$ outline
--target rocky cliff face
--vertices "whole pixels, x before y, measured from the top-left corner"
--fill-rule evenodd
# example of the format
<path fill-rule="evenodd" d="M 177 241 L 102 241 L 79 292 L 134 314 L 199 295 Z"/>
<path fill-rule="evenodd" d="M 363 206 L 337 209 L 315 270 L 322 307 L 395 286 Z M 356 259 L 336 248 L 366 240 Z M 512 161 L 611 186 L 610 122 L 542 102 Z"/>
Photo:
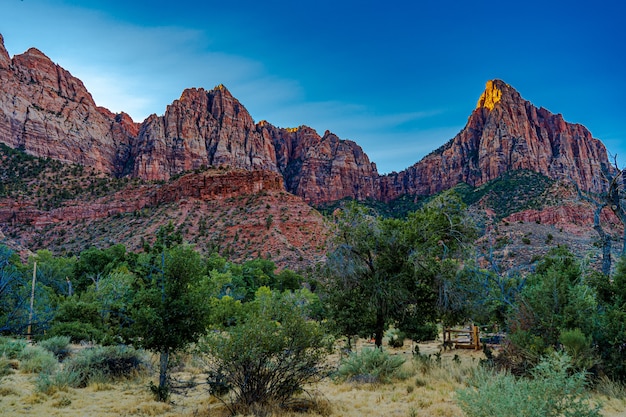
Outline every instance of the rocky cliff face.
<path fill-rule="evenodd" d="M 153 115 L 143 122 L 132 152 L 134 163 L 133 174 L 138 177 L 151 180 L 167 180 L 173 175 L 203 166 L 229 166 L 243 169 L 277 171 L 273 143 L 257 131 L 255 124 L 248 112 L 230 93 L 225 87 L 219 86 L 213 90 L 195 89 L 185 90 L 180 98 L 167 107 L 165 114 L 160 117 Z"/>
<path fill-rule="evenodd" d="M 139 127 L 125 114 L 117 115 L 97 106 L 81 81 L 53 62 L 39 50 L 32 48 L 10 60 L 0 36 L 0 141 L 14 148 L 20 148 L 33 155 L 94 167 L 98 170 L 116 175 L 122 175 L 127 165 L 131 142 Z"/>
<path fill-rule="evenodd" d="M 511 170 L 526 169 L 541 173 L 551 178 L 570 180 L 586 191 L 599 192 L 605 188 L 602 174 L 611 169 L 605 147 L 599 140 L 592 138 L 591 134 L 583 125 L 566 123 L 560 114 L 555 115 L 542 108 L 537 108 L 529 102 L 521 98 L 520 94 L 507 84 L 499 80 L 493 80 L 488 83 L 464 129 L 448 143 L 405 171 L 386 176 L 381 179 L 381 199 L 389 200 L 404 194 L 429 195 L 450 188 L 461 181 L 477 187 Z"/>
<path fill-rule="evenodd" d="M 335 135 L 327 130 L 322 138 L 312 129 L 305 126 L 295 129 L 278 129 L 267 123 L 258 124 L 266 136 L 271 137 L 275 147 L 277 157 L 278 169 L 285 178 L 287 190 L 302 197 L 308 202 L 312 204 L 338 200 L 347 197 L 355 198 L 360 200 L 379 197 L 377 187 L 378 175 L 375 164 L 371 163 L 367 156 L 357 144 L 351 141 L 341 140 Z"/>
<path fill-rule="evenodd" d="M 379 177 L 375 166 L 356 143 L 342 140 L 328 131 L 322 137 L 306 125 L 295 129 L 278 128 L 266 122 L 255 123 L 243 105 L 223 86 L 207 91 L 203 89 L 188 89 L 167 108 L 163 116 L 152 115 L 140 125 L 123 113 L 116 115 L 96 105 L 83 83 L 34 48 L 10 59 L 0 36 L 0 142 L 35 155 L 88 166 L 116 176 L 129 175 L 149 180 L 168 180 L 173 176 L 205 166 L 227 166 L 238 169 L 271 171 L 283 175 L 285 189 L 314 205 L 343 198 L 392 200 L 402 195 L 430 195 L 464 182 L 474 186 L 481 185 L 511 170 L 528 169 L 556 179 L 572 180 L 583 190 L 597 192 L 603 190 L 602 173 L 611 169 L 604 146 L 581 125 L 565 123 L 562 116 L 532 105 L 510 86 L 499 80 L 489 81 L 464 129 L 444 146 L 402 172 Z"/>

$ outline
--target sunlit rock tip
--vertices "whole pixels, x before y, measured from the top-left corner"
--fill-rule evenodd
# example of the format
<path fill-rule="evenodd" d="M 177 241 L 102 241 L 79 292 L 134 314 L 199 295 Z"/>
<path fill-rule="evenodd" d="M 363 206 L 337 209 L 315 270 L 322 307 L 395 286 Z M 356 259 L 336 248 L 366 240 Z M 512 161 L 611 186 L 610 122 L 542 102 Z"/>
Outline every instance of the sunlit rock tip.
<path fill-rule="evenodd" d="M 477 108 L 483 107 L 493 111 L 494 106 L 502 99 L 503 89 L 509 87 L 507 84 L 500 80 L 489 80 L 486 84 L 485 91 L 481 95 L 479 99 L 477 104 Z"/>

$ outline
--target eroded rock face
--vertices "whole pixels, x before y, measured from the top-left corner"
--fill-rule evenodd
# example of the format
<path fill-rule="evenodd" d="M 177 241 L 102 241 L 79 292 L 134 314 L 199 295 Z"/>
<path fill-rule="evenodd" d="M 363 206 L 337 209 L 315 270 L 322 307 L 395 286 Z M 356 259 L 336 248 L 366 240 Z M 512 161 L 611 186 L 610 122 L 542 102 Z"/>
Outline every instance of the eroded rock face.
<path fill-rule="evenodd" d="M 254 170 L 265 170 L 277 172 L 274 148 L 273 143 L 257 131 L 255 123 L 245 108 L 230 93 L 225 87 L 220 86 L 210 91 L 202 89 L 189 89 L 184 91 L 180 99 L 168 106 L 164 115 L 160 117 L 153 115 L 144 121 L 133 149 L 134 166 L 133 174 L 138 177 L 150 180 L 167 180 L 173 175 L 204 166 L 229 166 L 235 168 Z"/>
<path fill-rule="evenodd" d="M 266 135 L 272 138 L 276 151 L 279 170 L 284 177 L 288 191 L 304 198 L 308 203 L 315 204 L 338 200 L 346 197 L 350 197 L 362 200 L 369 198 L 376 199 L 379 195 L 377 186 L 378 174 L 375 164 L 371 163 L 367 156 L 357 144 L 351 141 L 341 140 L 334 134 L 327 131 L 322 138 L 312 129 L 305 126 L 295 129 L 279 129 L 265 123 L 260 125 Z"/>
<path fill-rule="evenodd" d="M 566 123 L 562 116 L 532 105 L 510 86 L 499 80 L 489 81 L 465 127 L 454 139 L 402 172 L 379 176 L 375 166 L 355 142 L 342 140 L 328 131 L 322 136 L 306 125 L 295 129 L 278 128 L 266 122 L 255 123 L 243 105 L 221 85 L 212 90 L 188 89 L 167 108 L 163 116 L 151 115 L 140 126 L 124 113 L 116 114 L 97 106 L 82 82 L 34 48 L 10 60 L 0 35 L 0 142 L 34 155 L 87 166 L 116 176 L 129 175 L 148 180 L 167 180 L 184 172 L 210 166 L 274 172 L 283 175 L 285 189 L 314 205 L 344 198 L 391 200 L 406 194 L 430 195 L 464 182 L 477 187 L 511 170 L 528 169 L 552 178 L 573 181 L 584 191 L 599 192 L 604 189 L 603 174 L 611 169 L 604 146 L 581 125 Z"/>
<path fill-rule="evenodd" d="M 41 157 L 48 157 L 65 162 L 83 164 L 114 175 L 121 175 L 127 165 L 130 147 L 137 126 L 127 115 L 119 116 L 97 106 L 81 81 L 53 62 L 39 50 L 32 48 L 10 60 L 2 42 L 0 48 L 0 141 L 14 148 L 20 148 L 31 154 Z"/>
<path fill-rule="evenodd" d="M 284 190 L 282 178 L 279 174 L 266 171 L 223 171 L 211 170 L 206 172 L 187 174 L 167 184 L 160 184 L 145 185 L 135 189 L 129 189 L 91 202 L 71 201 L 61 207 L 48 211 L 41 210 L 28 203 L 8 200 L 0 201 L 0 223 L 9 223 L 13 222 L 33 224 L 38 227 L 67 221 L 99 219 L 140 210 L 146 207 L 156 207 L 162 204 L 177 202 L 190 198 L 204 201 L 225 199 L 242 195 L 252 195 L 264 192 L 276 192 Z"/>
<path fill-rule="evenodd" d="M 611 169 L 604 145 L 592 136 L 584 126 L 565 122 L 560 114 L 553 114 L 545 109 L 535 107 L 510 86 L 499 80 L 489 81 L 465 128 L 448 143 L 405 171 L 388 175 L 381 179 L 381 199 L 389 200 L 404 194 L 430 195 L 449 188 L 463 181 L 475 187 L 497 178 L 507 171 L 525 169 L 541 173 L 553 179 L 573 180 L 583 191 L 600 192 L 604 189 L 603 174 Z"/>

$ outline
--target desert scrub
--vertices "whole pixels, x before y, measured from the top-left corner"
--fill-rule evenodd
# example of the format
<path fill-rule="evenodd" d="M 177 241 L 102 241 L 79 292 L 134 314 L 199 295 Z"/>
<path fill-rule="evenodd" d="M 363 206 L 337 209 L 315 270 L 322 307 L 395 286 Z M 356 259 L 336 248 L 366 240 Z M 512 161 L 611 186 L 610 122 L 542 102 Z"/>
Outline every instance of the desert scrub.
<path fill-rule="evenodd" d="M 69 347 L 70 341 L 70 336 L 55 336 L 48 339 L 43 340 L 39 342 L 39 346 L 49 351 L 54 354 L 57 359 L 61 361 L 69 355 L 70 351 Z"/>
<path fill-rule="evenodd" d="M 18 358 L 20 361 L 20 368 L 23 372 L 30 373 L 45 373 L 52 374 L 58 367 L 58 362 L 55 356 L 49 351 L 39 346 L 28 346 L 19 353 Z"/>
<path fill-rule="evenodd" d="M 558 417 L 562 416 L 575 417 L 599 417 L 599 406 L 593 406 L 589 401 L 585 387 L 586 381 L 586 374 L 582 372 L 570 375 L 571 366 L 571 360 L 567 354 L 554 353 L 541 361 L 532 371 L 532 378 L 522 377 L 518 378 L 506 372 L 496 372 L 479 367 L 469 382 L 470 387 L 457 391 L 457 402 L 468 417 Z"/>
<path fill-rule="evenodd" d="M 242 312 L 235 325 L 228 327 L 225 332 L 210 332 L 198 345 L 200 352 L 208 354 L 207 369 L 207 381 L 213 396 L 224 398 L 224 402 L 233 414 L 261 414 L 262 409 L 290 407 L 303 399 L 294 397 L 305 390 L 305 386 L 318 382 L 328 374 L 325 361 L 334 340 L 326 335 L 325 330 L 321 325 L 308 319 L 306 310 L 302 308 L 298 299 L 287 293 L 272 292 L 266 287 L 261 287 L 255 294 L 255 300 L 242 304 Z M 224 397 L 228 392 L 230 403 Z"/>
<path fill-rule="evenodd" d="M 146 362 L 141 352 L 133 348 L 122 345 L 118 346 L 114 346 L 98 347 L 82 350 L 66 361 L 64 371 L 70 373 L 76 373 L 78 377 L 77 387 L 84 387 L 88 385 L 93 381 L 112 381 L 130 377 L 145 369 Z"/>
<path fill-rule="evenodd" d="M 391 328 L 385 332 L 385 340 L 387 341 L 388 345 L 395 348 L 403 347 L 406 335 L 401 331 L 395 328 Z"/>
<path fill-rule="evenodd" d="M 403 357 L 389 355 L 387 352 L 380 349 L 373 348 L 371 349 L 362 349 L 361 352 L 353 352 L 347 357 L 341 360 L 336 376 L 338 380 L 347 381 L 373 383 L 385 383 L 389 382 L 395 377 L 400 376 L 400 370 L 405 361 Z"/>
<path fill-rule="evenodd" d="M 70 388 L 76 388 L 80 386 L 81 382 L 81 376 L 77 371 L 58 370 L 52 374 L 44 373 L 40 373 L 35 381 L 35 387 L 37 391 L 48 395 L 52 395 L 58 391 L 66 391 Z"/>
<path fill-rule="evenodd" d="M 5 356 L 9 359 L 16 359 L 20 353 L 24 350 L 27 345 L 25 341 L 3 337 L 0 337 L 0 356 Z"/>
<path fill-rule="evenodd" d="M 5 376 L 6 376 L 12 373 L 10 360 L 5 356 L 0 356 L 0 380 Z"/>

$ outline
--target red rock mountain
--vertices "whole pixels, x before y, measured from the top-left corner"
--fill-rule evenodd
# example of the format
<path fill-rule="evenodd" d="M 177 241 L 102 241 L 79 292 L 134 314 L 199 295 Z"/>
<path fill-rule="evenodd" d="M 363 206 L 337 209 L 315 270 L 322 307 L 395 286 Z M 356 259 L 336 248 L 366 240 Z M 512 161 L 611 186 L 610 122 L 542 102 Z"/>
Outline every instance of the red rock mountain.
<path fill-rule="evenodd" d="M 116 115 L 105 109 L 97 106 L 81 81 L 59 66 L 37 49 L 32 48 L 10 60 L 0 34 L 0 141 L 13 148 L 20 148 L 33 155 L 90 166 L 104 172 L 119 175 L 124 175 L 129 155 L 130 145 L 137 134 L 138 126 L 124 113 Z"/>
<path fill-rule="evenodd" d="M 606 149 L 583 125 L 566 123 L 560 114 L 553 114 L 543 108 L 538 108 L 522 98 L 511 86 L 499 80 L 489 81 L 464 129 L 446 144 L 404 171 L 387 175 L 381 179 L 381 199 L 390 200 L 404 194 L 430 195 L 449 188 L 463 181 L 475 187 L 499 177 L 507 171 L 523 169 L 535 171 L 554 179 L 563 179 L 572 181 L 585 191 L 600 192 L 605 186 L 602 174 L 611 169 Z"/>
<path fill-rule="evenodd" d="M 163 116 L 152 115 L 139 125 L 123 113 L 116 115 L 96 104 L 82 82 L 34 48 L 10 60 L 0 35 L 0 141 L 14 148 L 20 148 L 33 155 L 86 165 L 116 176 L 129 175 L 149 180 L 167 180 L 178 174 L 205 166 L 227 166 L 238 169 L 271 171 L 282 175 L 285 189 L 303 198 L 309 203 L 318 204 L 344 198 L 391 200 L 404 194 L 429 195 L 463 182 L 473 185 L 483 184 L 510 170 L 529 169 L 553 178 L 572 180 L 586 191 L 600 191 L 603 187 L 602 176 L 610 167 L 605 147 L 581 125 L 566 123 L 561 116 L 534 106 L 510 86 L 499 80 L 489 81 L 465 128 L 448 143 L 404 171 L 381 176 L 358 145 L 327 132 L 322 136 L 307 126 L 291 129 L 278 128 L 264 121 L 256 124 L 242 104 L 221 85 L 212 90 L 188 89 L 167 108 Z"/>

